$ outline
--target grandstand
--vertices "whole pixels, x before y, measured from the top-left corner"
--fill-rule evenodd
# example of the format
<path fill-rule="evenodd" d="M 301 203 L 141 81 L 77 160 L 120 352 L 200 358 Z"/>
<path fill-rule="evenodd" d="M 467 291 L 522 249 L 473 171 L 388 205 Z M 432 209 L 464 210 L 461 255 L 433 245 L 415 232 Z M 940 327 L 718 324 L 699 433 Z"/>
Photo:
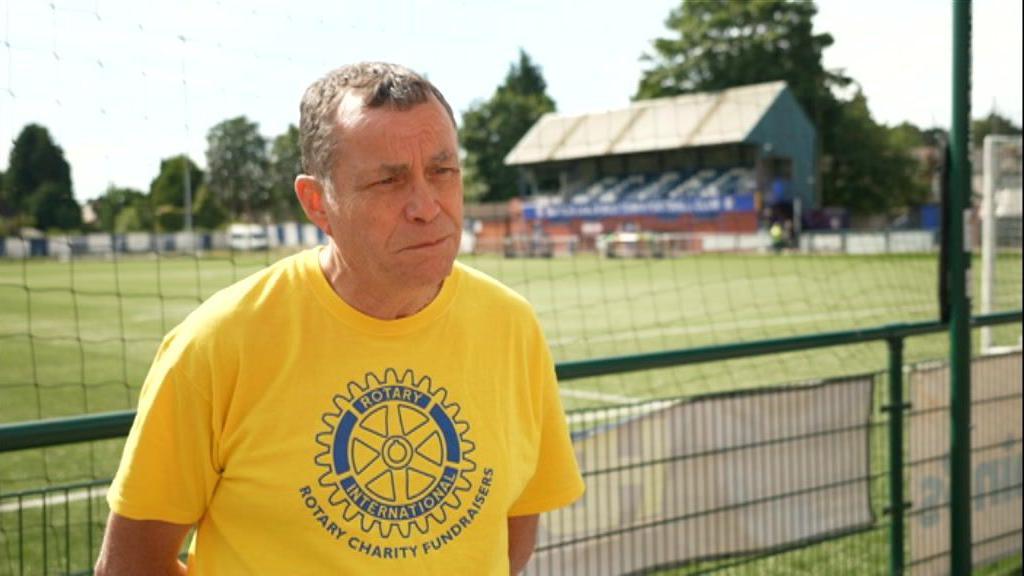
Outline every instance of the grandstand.
<path fill-rule="evenodd" d="M 663 232 L 715 232 L 754 233 L 766 219 L 798 220 L 800 209 L 817 208 L 815 128 L 783 81 L 730 88 L 726 90 L 635 102 L 624 109 L 572 116 L 551 113 L 541 117 L 506 157 L 506 164 L 520 168 L 523 202 L 520 221 L 505 225 L 506 229 L 530 231 L 542 228 L 547 235 L 580 237 L 587 246 L 587 237 L 616 230 Z"/>

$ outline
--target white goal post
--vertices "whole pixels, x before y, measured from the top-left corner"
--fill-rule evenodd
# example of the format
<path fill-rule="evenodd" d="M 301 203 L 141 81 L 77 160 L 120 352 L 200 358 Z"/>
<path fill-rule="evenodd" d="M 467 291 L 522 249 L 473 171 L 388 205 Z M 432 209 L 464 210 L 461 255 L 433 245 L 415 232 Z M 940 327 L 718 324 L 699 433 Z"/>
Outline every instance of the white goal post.
<path fill-rule="evenodd" d="M 985 137 L 983 147 L 981 223 L 982 264 L 981 279 L 981 313 L 986 314 L 997 310 L 997 253 L 1006 250 L 1020 257 L 1021 249 L 1021 136 L 990 135 Z M 994 352 L 991 327 L 981 329 L 981 349 L 983 353 Z"/>

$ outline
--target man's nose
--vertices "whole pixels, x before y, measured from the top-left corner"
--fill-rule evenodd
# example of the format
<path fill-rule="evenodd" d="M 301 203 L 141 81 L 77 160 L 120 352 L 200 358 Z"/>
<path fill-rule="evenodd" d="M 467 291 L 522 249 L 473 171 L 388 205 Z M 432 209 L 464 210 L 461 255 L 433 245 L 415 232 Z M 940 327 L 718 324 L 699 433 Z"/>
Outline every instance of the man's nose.
<path fill-rule="evenodd" d="M 411 186 L 410 195 L 405 206 L 405 215 L 408 220 L 415 221 L 430 222 L 440 213 L 441 209 L 436 197 L 436 191 L 422 178 L 417 178 L 412 181 Z"/>

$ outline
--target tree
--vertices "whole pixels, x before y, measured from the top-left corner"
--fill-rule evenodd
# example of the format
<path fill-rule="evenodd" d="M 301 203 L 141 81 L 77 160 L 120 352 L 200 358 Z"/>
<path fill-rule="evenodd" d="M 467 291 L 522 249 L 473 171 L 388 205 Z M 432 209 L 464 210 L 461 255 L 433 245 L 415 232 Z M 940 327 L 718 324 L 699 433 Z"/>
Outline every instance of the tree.
<path fill-rule="evenodd" d="M 81 223 L 80 211 L 73 197 L 70 166 L 65 159 L 62 148 L 55 143 L 46 128 L 37 124 L 29 124 L 23 128 L 15 140 L 9 156 L 8 168 L 4 175 L 4 198 L 1 203 L 8 214 L 17 218 L 34 220 L 36 226 L 46 229 L 53 228 L 78 227 Z M 71 214 L 78 210 L 77 218 Z"/>
<path fill-rule="evenodd" d="M 186 155 L 177 155 L 161 161 L 159 175 L 151 182 L 149 196 L 156 230 L 160 232 L 175 232 L 184 228 L 185 218 L 185 194 L 187 189 L 192 196 L 193 211 L 195 200 L 195 190 L 202 185 L 204 174 Z"/>
<path fill-rule="evenodd" d="M 833 164 L 828 174 L 833 193 L 830 200 L 857 213 L 890 213 L 898 208 L 920 204 L 926 200 L 928 192 L 928 176 L 919 162 L 909 154 L 916 142 L 907 142 L 908 138 L 924 138 L 923 134 L 915 134 L 906 126 L 889 129 L 876 123 L 871 117 L 866 98 L 859 90 L 852 99 L 842 107 L 839 121 L 835 127 L 836 145 L 845 153 L 833 156 Z"/>
<path fill-rule="evenodd" d="M 7 199 L 5 189 L 5 175 L 4 171 L 0 170 L 0 219 L 5 214 L 9 213 L 6 206 Z"/>
<path fill-rule="evenodd" d="M 147 203 L 145 204 L 133 204 L 126 207 L 119 212 L 115 219 L 115 232 L 121 234 L 128 232 L 141 231 L 147 231 L 152 229 L 152 215 Z"/>
<path fill-rule="evenodd" d="M 37 228 L 44 230 L 58 229 L 63 230 L 79 229 L 82 223 L 81 208 L 71 195 L 67 187 L 55 181 L 43 181 L 36 189 L 26 202 L 28 211 L 33 217 Z"/>
<path fill-rule="evenodd" d="M 904 148 L 911 148 L 923 146 L 938 147 L 947 141 L 948 137 L 948 133 L 945 129 L 938 127 L 934 127 L 926 129 L 922 129 L 910 122 L 904 121 L 891 129 L 893 135 L 898 145 Z"/>
<path fill-rule="evenodd" d="M 5 180 L 4 172 L 0 169 L 0 237 L 15 234 L 17 230 L 18 224 L 15 219 L 6 217 L 5 215 L 13 213 L 13 211 L 9 211 L 6 205 Z"/>
<path fill-rule="evenodd" d="M 156 229 L 155 214 L 152 206 L 149 201 L 148 197 L 141 200 L 134 200 L 120 211 L 118 215 L 115 219 L 115 233 L 135 232 L 140 231 L 151 232 Z"/>
<path fill-rule="evenodd" d="M 1013 121 L 993 110 L 985 117 L 972 120 L 971 127 L 971 138 L 973 147 L 982 147 L 985 136 L 992 135 L 1022 135 L 1021 127 L 1013 123 Z"/>
<path fill-rule="evenodd" d="M 213 194 L 206 185 L 199 189 L 194 206 L 194 226 L 199 229 L 210 230 L 216 229 L 227 220 L 228 216 Z"/>
<path fill-rule="evenodd" d="M 99 229 L 112 233 L 116 231 L 116 225 L 117 219 L 122 210 L 138 203 L 144 203 L 148 204 L 149 200 L 143 192 L 130 188 L 122 188 L 111 185 L 100 197 L 92 201 L 93 208 L 97 216 Z"/>
<path fill-rule="evenodd" d="M 895 142 L 899 143 L 902 147 L 909 148 L 927 145 L 927 138 L 924 132 L 917 126 L 910 122 L 903 122 L 891 128 L 890 133 Z"/>
<path fill-rule="evenodd" d="M 479 179 L 466 184 L 470 188 L 478 187 L 483 190 L 481 199 L 486 202 L 499 201 L 517 196 L 519 191 L 517 170 L 504 164 L 504 158 L 535 122 L 544 114 L 555 110 L 555 103 L 546 93 L 546 85 L 540 69 L 521 49 L 518 63 L 511 65 L 503 83 L 487 101 L 473 105 L 463 114 L 460 140 L 466 151 L 465 163 L 467 175 L 472 175 Z"/>
<path fill-rule="evenodd" d="M 164 206 L 172 206 L 178 208 L 184 208 L 184 197 L 186 186 L 192 191 L 193 200 L 195 196 L 195 192 L 202 184 L 204 174 L 200 168 L 185 155 L 177 155 L 161 161 L 159 174 L 151 181 L 149 193 L 150 201 L 155 209 Z M 186 184 L 186 166 L 188 171 L 188 181 Z"/>
<path fill-rule="evenodd" d="M 823 51 L 834 43 L 830 34 L 814 34 L 812 20 L 818 9 L 812 2 L 794 2 L 783 0 L 763 0 L 756 2 L 684 2 L 670 13 L 665 24 L 674 35 L 654 40 L 654 53 L 642 57 L 652 65 L 643 74 L 634 98 L 639 100 L 694 92 L 720 90 L 739 85 L 784 80 L 810 117 L 819 127 L 836 115 L 837 101 L 831 89 L 848 85 L 851 80 L 839 72 L 826 70 L 822 62 Z"/>
<path fill-rule="evenodd" d="M 465 202 L 482 202 L 487 192 L 488 188 L 477 171 L 477 165 L 468 163 L 463 157 L 463 196 Z"/>
<path fill-rule="evenodd" d="M 896 150 L 914 159 L 913 177 L 914 181 L 913 187 L 909 189 L 906 200 L 908 204 L 918 204 L 927 200 L 929 192 L 937 181 L 937 175 L 941 172 L 943 157 L 942 152 L 944 144 L 947 140 L 947 133 L 944 129 L 936 127 L 926 129 L 922 129 L 910 122 L 904 122 L 889 129 L 889 139 Z"/>
<path fill-rule="evenodd" d="M 207 134 L 207 186 L 232 217 L 253 220 L 258 213 L 267 209 L 269 196 L 266 181 L 268 162 L 265 138 L 259 134 L 258 124 L 250 122 L 244 115 L 218 123 Z"/>
<path fill-rule="evenodd" d="M 301 207 L 295 197 L 294 190 L 294 183 L 296 176 L 302 172 L 301 159 L 301 150 L 299 142 L 299 129 L 293 125 L 289 125 L 286 131 L 273 140 L 270 151 L 268 180 L 270 213 L 278 220 L 301 218 L 303 214 Z"/>

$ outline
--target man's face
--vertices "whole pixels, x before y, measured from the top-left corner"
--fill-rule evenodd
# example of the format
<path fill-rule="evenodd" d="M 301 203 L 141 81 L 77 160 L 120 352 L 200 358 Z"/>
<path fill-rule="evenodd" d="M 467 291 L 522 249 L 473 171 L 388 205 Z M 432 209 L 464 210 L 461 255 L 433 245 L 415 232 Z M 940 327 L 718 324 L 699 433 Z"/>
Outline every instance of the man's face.
<path fill-rule="evenodd" d="M 339 108 L 340 142 L 333 177 L 333 191 L 328 191 L 325 201 L 329 230 L 346 268 L 358 283 L 385 289 L 406 290 L 439 285 L 449 273 L 459 248 L 462 224 L 462 183 L 456 133 L 450 118 L 441 104 L 433 98 L 408 110 L 400 111 L 385 107 L 369 109 L 363 107 L 360 98 L 350 94 L 343 99 Z"/>

